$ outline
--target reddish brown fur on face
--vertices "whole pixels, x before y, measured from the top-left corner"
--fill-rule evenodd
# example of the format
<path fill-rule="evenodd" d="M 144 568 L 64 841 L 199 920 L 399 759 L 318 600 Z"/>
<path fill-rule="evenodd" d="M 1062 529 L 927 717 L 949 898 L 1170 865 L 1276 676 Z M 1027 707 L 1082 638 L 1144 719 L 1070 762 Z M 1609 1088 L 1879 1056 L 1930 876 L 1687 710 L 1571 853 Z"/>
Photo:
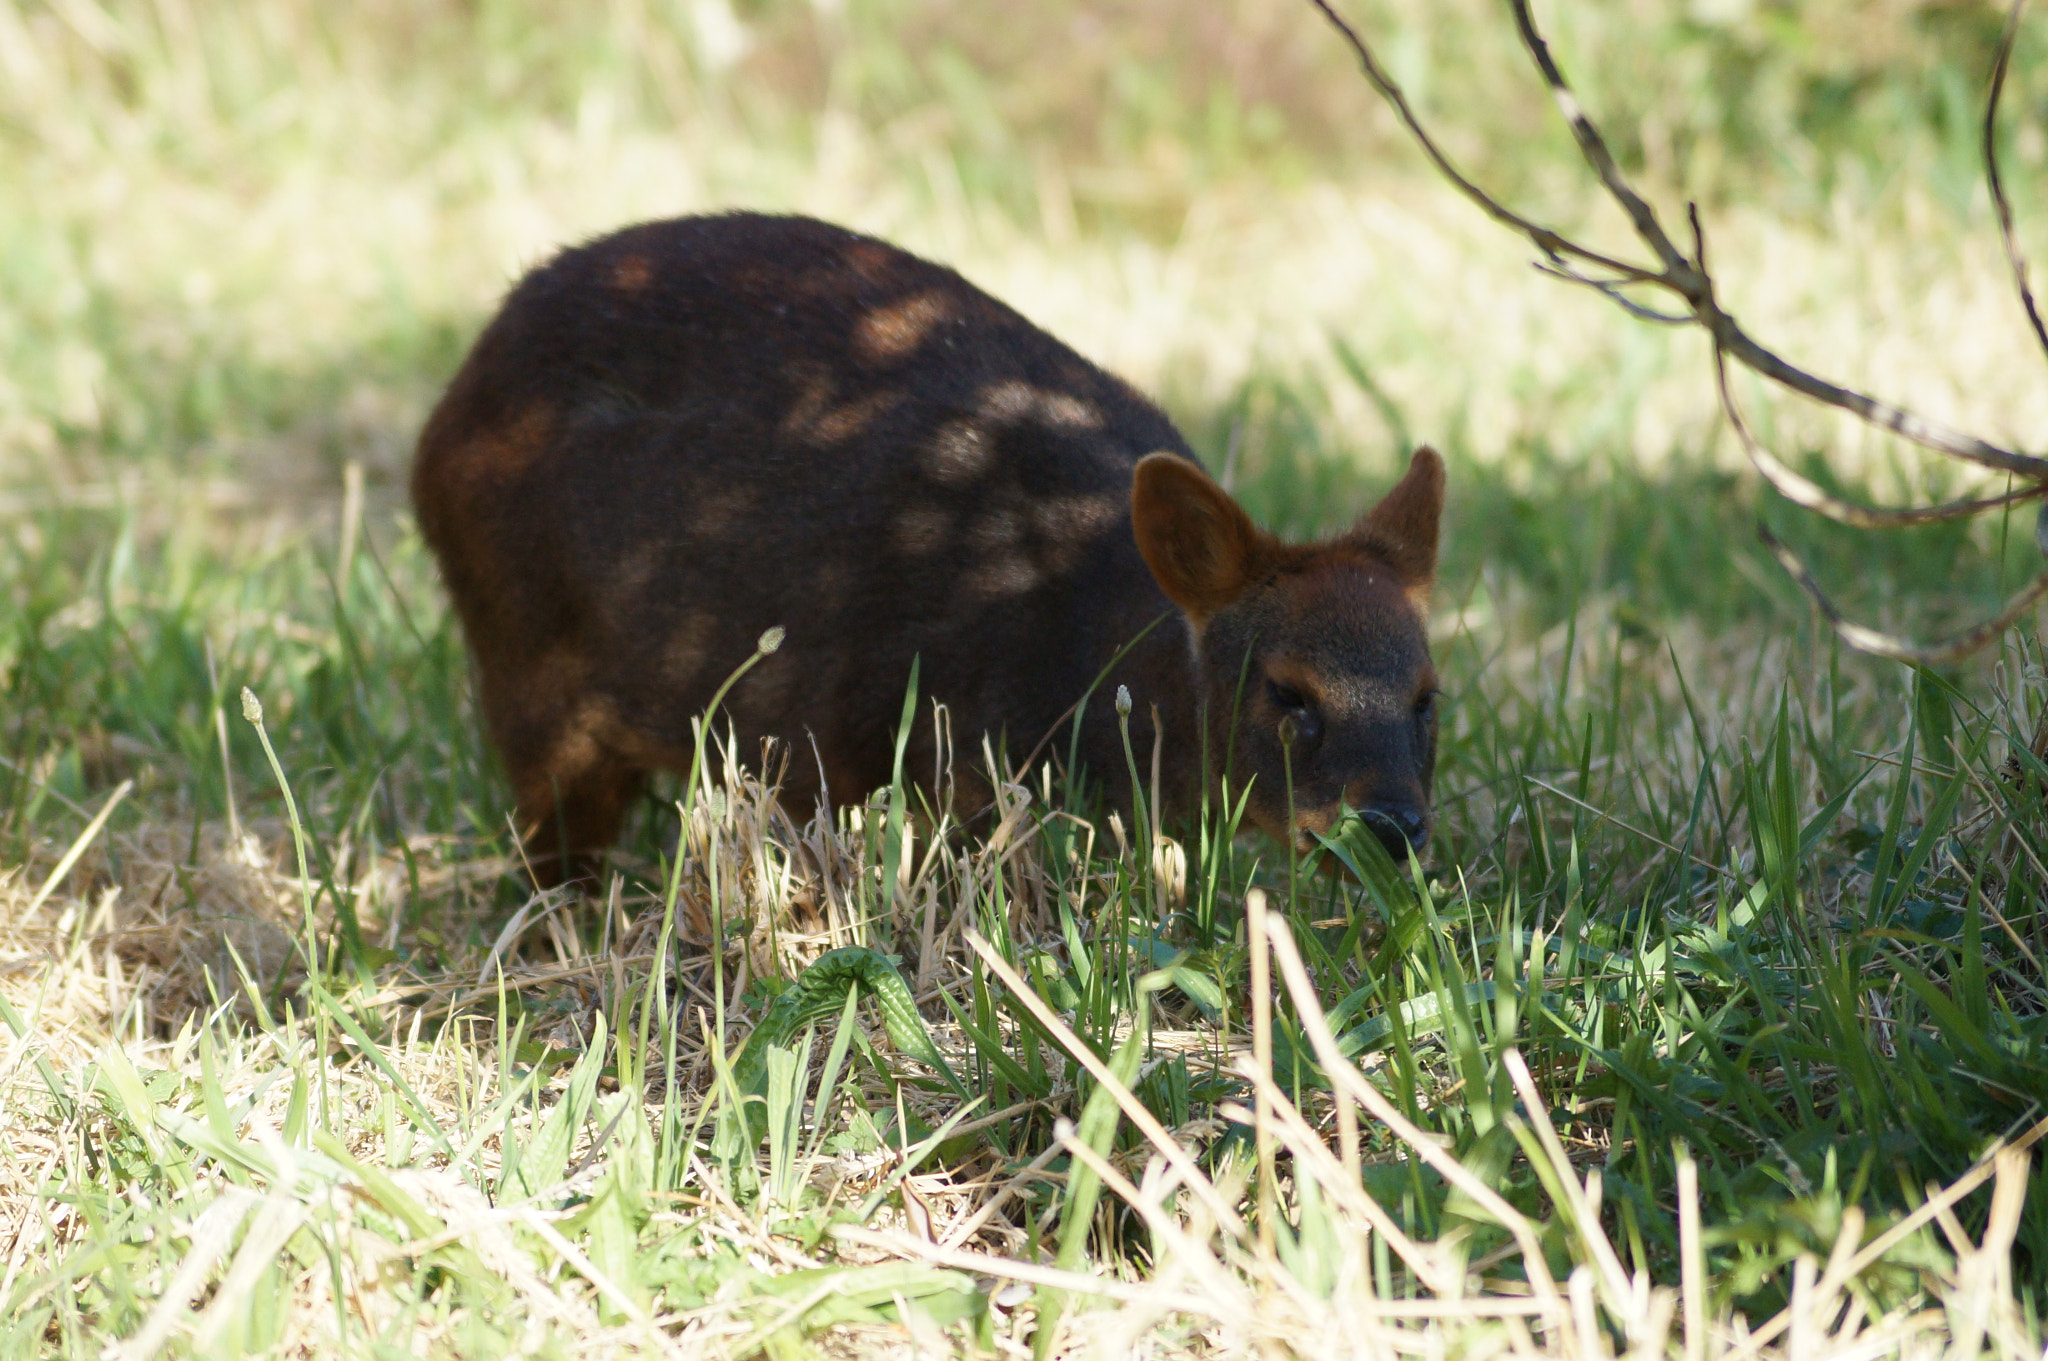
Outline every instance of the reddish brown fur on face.
<path fill-rule="evenodd" d="M 1247 816 L 1275 838 L 1306 847 L 1306 833 L 1327 831 L 1344 806 L 1359 810 L 1397 855 L 1427 839 L 1435 755 L 1437 678 L 1429 657 L 1423 612 L 1433 580 L 1444 480 L 1441 458 L 1425 447 L 1417 450 L 1403 479 L 1348 532 L 1318 545 L 1284 545 L 1266 535 L 1242 558 L 1249 566 L 1227 603 L 1198 616 L 1197 660 L 1211 752 L 1221 752 L 1225 777 L 1248 792 Z"/>
<path fill-rule="evenodd" d="M 510 775 L 530 853 L 544 879 L 606 848 L 648 772 L 688 764 L 692 720 L 769 626 L 784 626 L 787 640 L 732 690 L 718 718 L 748 756 L 780 738 L 786 799 L 858 800 L 887 779 L 910 661 L 919 658 L 921 709 L 905 768 L 928 783 L 936 751 L 930 704 L 946 706 L 955 751 L 977 752 L 984 732 L 1021 757 L 1055 727 L 1119 649 L 1141 635 L 1085 711 L 1078 753 L 1115 800 L 1126 800 L 1122 739 L 1106 695 L 1126 683 L 1137 699 L 1130 737 L 1149 756 L 1157 708 L 1168 800 L 1185 808 L 1210 773 L 1254 778 L 1254 818 L 1286 836 L 1285 772 L 1270 760 L 1281 718 L 1236 694 L 1238 677 L 1293 667 L 1332 719 L 1296 777 L 1303 807 L 1327 793 L 1426 801 L 1428 753 L 1382 732 L 1388 694 L 1413 692 L 1427 660 L 1417 605 L 1433 566 L 1442 466 L 1429 454 L 1353 533 L 1323 546 L 1287 547 L 1257 529 L 1205 475 L 1165 416 L 1140 396 L 947 270 L 821 222 L 741 214 L 645 224 L 565 253 L 523 279 L 476 345 L 422 433 L 413 496 L 474 654 L 484 716 Z"/>
<path fill-rule="evenodd" d="M 1438 553 L 1438 538 L 1446 478 L 1441 460 L 1432 450 L 1419 450 L 1409 472 L 1361 522 L 1352 536 L 1387 563 L 1399 575 L 1418 602 L 1426 602 L 1434 577 Z"/>

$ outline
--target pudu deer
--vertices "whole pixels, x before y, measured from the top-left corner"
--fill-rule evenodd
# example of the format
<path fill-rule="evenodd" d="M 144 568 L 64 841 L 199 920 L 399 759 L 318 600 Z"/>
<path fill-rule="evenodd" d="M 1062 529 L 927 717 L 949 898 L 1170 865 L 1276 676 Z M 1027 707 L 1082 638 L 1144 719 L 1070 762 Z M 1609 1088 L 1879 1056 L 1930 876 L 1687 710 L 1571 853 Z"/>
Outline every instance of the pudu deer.
<path fill-rule="evenodd" d="M 690 768 L 693 720 L 771 626 L 787 639 L 732 688 L 715 720 L 747 754 L 778 742 L 785 800 L 857 801 L 891 779 L 896 728 L 914 658 L 922 697 L 944 706 L 956 745 L 1024 754 L 1055 728 L 1113 800 L 1130 798 L 1124 738 L 1106 694 L 1081 707 L 1077 736 L 1062 728 L 1091 687 L 1134 694 L 1129 738 L 1147 766 L 1157 730 L 1166 811 L 1186 810 L 1226 774 L 1255 826 L 1300 849 L 1352 807 L 1399 856 L 1427 840 L 1438 711 L 1423 615 L 1435 568 L 1444 476 L 1438 455 L 1419 449 L 1404 477 L 1350 531 L 1319 544 L 1285 544 L 1256 526 L 1151 402 L 952 272 L 878 241 L 807 218 L 734 214 L 645 223 L 562 253 L 521 280 L 477 342 L 422 432 L 413 479 L 414 502 L 473 651 L 482 711 L 512 782 L 531 862 L 543 881 L 583 872 L 617 836 L 630 803 L 650 771 Z M 911 735 L 905 770 L 929 785 L 941 736 L 928 708 Z M 956 810 L 987 802 L 988 785 L 957 773 Z"/>

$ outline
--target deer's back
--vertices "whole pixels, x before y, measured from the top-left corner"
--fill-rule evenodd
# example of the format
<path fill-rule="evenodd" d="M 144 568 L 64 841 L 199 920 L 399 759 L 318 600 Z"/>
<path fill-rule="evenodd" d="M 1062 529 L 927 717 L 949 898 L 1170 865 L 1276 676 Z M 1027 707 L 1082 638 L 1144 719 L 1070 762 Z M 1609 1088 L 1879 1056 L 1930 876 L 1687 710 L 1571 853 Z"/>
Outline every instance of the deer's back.
<path fill-rule="evenodd" d="M 953 273 L 875 241 L 805 219 L 736 215 L 646 224 L 567 252 L 521 281 L 473 351 L 422 435 L 414 498 L 477 657 L 486 713 L 513 764 L 523 724 L 559 743 L 564 729 L 650 767 L 682 760 L 691 718 L 769 626 L 786 627 L 786 642 L 727 701 L 744 752 L 767 734 L 792 740 L 791 785 L 810 787 L 821 762 L 840 798 L 887 779 L 891 737 L 913 655 L 921 658 L 921 692 L 948 705 L 958 742 L 1005 730 L 1020 755 L 1076 700 L 1115 649 L 1159 615 L 1171 615 L 1130 662 L 1130 675 L 1172 707 L 1187 633 L 1136 552 L 1128 516 L 1133 465 L 1154 449 L 1192 455 L 1166 418 L 1140 396 Z"/>

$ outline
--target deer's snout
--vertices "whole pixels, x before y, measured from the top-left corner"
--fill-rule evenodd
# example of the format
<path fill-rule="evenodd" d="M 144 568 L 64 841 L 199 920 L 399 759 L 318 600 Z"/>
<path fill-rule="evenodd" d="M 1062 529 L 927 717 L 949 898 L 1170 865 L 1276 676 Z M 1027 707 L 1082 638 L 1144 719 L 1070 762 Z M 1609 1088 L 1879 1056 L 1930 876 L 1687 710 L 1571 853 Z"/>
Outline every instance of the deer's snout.
<path fill-rule="evenodd" d="M 1392 856 L 1398 861 L 1404 861 L 1411 849 L 1419 855 L 1426 845 L 1429 834 L 1429 818 L 1426 809 L 1417 803 L 1381 800 L 1360 808 L 1360 815 Z"/>
<path fill-rule="evenodd" d="M 1405 863 L 1411 850 L 1419 855 L 1427 844 L 1431 821 L 1428 797 L 1418 781 L 1382 778 L 1357 779 L 1345 789 L 1344 803 L 1355 810 L 1397 862 Z"/>

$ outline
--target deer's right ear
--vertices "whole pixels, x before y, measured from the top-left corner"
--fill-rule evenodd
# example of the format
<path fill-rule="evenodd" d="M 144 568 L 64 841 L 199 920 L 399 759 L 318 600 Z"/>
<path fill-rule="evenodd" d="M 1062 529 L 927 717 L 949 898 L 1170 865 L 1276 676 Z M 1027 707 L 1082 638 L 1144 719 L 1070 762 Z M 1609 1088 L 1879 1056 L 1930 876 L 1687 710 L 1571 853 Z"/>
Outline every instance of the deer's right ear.
<path fill-rule="evenodd" d="M 1409 589 L 1425 603 L 1436 572 L 1440 523 L 1444 499 L 1445 471 L 1442 457 L 1427 445 L 1415 449 L 1408 472 L 1354 527 L 1351 537 L 1370 546 L 1399 574 Z"/>
<path fill-rule="evenodd" d="M 1132 497 L 1133 531 L 1139 549 L 1162 592 L 1199 622 L 1236 598 L 1248 586 L 1262 559 L 1266 538 L 1234 500 L 1193 461 L 1164 452 L 1147 455 L 1135 468 Z"/>

